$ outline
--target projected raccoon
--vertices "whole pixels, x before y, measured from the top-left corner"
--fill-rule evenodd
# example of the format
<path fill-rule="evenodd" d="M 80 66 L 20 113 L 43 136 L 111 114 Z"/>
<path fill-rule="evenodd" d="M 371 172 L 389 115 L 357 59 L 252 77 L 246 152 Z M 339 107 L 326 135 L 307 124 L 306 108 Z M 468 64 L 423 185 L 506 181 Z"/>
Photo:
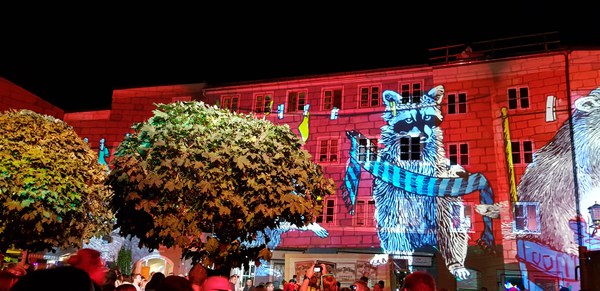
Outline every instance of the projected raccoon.
<path fill-rule="evenodd" d="M 470 228 L 470 219 L 464 218 L 464 207 L 460 196 L 479 191 L 480 204 L 486 207 L 482 213 L 483 230 L 477 242 L 480 247 L 489 253 L 496 254 L 492 218 L 499 217 L 494 210 L 493 191 L 484 175 L 480 173 L 468 173 L 458 165 L 450 166 L 446 158 L 442 142 L 443 134 L 439 126 L 443 118 L 440 107 L 444 92 L 444 86 L 437 86 L 414 102 L 405 102 L 397 92 L 385 91 L 382 96 L 386 107 L 383 116 L 386 125 L 381 128 L 382 132 L 380 142 L 383 146 L 375 156 L 364 148 L 362 135 L 354 130 L 345 132 L 351 143 L 350 155 L 342 189 L 342 199 L 353 214 L 359 187 L 362 168 L 373 176 L 373 192 L 376 210 L 377 231 L 382 247 L 386 254 L 409 255 L 421 248 L 429 246 L 437 247 L 446 262 L 447 269 L 458 279 L 464 279 L 470 275 L 464 265 L 469 239 L 467 232 Z M 373 257 L 370 263 L 378 265 L 386 262 L 387 255 Z"/>
<path fill-rule="evenodd" d="M 464 279 L 470 275 L 464 265 L 468 244 L 467 231 L 452 231 L 451 203 L 461 203 L 461 197 L 435 197 L 416 194 L 409 189 L 396 187 L 375 176 L 373 190 L 375 203 L 378 234 L 383 249 L 388 253 L 411 253 L 418 248 L 429 246 L 437 247 L 444 258 L 449 271 L 457 278 Z M 414 173 L 435 177 L 456 177 L 465 170 L 459 166 L 449 167 L 442 142 L 443 132 L 439 126 L 443 118 L 440 107 L 444 92 L 444 87 L 440 85 L 431 90 L 417 103 L 404 103 L 399 94 L 393 91 L 384 91 L 383 96 L 386 108 L 383 118 L 387 124 L 382 129 L 380 142 L 385 146 L 379 153 L 380 159 Z"/>

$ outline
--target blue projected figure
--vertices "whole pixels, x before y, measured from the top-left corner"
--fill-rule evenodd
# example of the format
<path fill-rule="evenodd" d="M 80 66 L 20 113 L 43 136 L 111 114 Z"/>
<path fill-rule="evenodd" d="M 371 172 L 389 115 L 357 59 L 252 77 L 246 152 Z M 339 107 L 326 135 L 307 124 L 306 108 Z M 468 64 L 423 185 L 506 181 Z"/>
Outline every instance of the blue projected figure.
<path fill-rule="evenodd" d="M 459 165 L 450 166 L 446 157 L 442 141 L 443 133 L 439 126 L 443 118 L 440 107 L 444 92 L 444 86 L 437 86 L 423 96 L 404 97 L 393 91 L 384 91 L 382 98 L 386 106 L 383 118 L 386 123 L 382 128 L 380 143 L 384 147 L 368 146 L 357 141 L 366 139 L 356 131 L 346 132 L 352 143 L 351 153 L 343 191 L 344 200 L 352 213 L 356 198 L 361 168 L 366 170 L 373 175 L 373 193 L 376 210 L 377 232 L 383 249 L 388 254 L 411 256 L 414 251 L 427 246 L 437 247 L 445 261 L 448 269 L 458 280 L 467 279 L 471 275 L 464 265 L 468 247 L 470 219 L 464 216 L 464 207 L 461 196 L 479 190 L 482 204 L 493 204 L 493 193 L 485 177 L 479 173 L 469 174 Z M 485 230 L 480 241 L 482 245 L 494 246 L 491 217 L 484 217 Z"/>
<path fill-rule="evenodd" d="M 107 172 L 110 171 L 110 168 L 106 160 L 109 156 L 110 154 L 108 149 L 106 148 L 105 143 L 105 139 L 103 138 L 100 139 L 99 149 L 98 162 L 101 164 L 106 166 L 107 170 Z"/>

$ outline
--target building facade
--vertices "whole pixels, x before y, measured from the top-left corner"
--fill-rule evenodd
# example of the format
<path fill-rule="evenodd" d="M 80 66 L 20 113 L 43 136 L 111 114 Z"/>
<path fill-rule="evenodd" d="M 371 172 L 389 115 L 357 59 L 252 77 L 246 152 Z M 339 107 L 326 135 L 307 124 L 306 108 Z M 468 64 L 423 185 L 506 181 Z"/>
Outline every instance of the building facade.
<path fill-rule="evenodd" d="M 337 195 L 323 199 L 323 215 L 315 221 L 328 231 L 326 237 L 307 230 L 284 233 L 271 262 L 253 270 L 241 270 L 242 275 L 258 282 L 289 280 L 294 275 L 301 277 L 306 267 L 316 260 L 326 261 L 344 286 L 363 276 L 369 277 L 371 286 L 382 279 L 393 291 L 406 274 L 415 270 L 425 270 L 435 275 L 439 286 L 454 290 L 502 290 L 513 285 L 523 290 L 557 290 L 562 286 L 579 291 L 583 272 L 580 259 L 586 252 L 600 249 L 600 242 L 588 209 L 600 200 L 598 172 L 600 114 L 600 50 L 557 50 L 503 57 L 458 58 L 434 64 L 220 85 L 198 84 L 114 90 L 112 110 L 72 113 L 63 113 L 58 108 L 50 110 L 71 125 L 97 149 L 102 138 L 110 154 L 130 130 L 131 124 L 150 118 L 155 103 L 198 100 L 240 113 L 251 113 L 277 124 L 287 124 L 299 137 L 314 159 L 335 182 L 338 188 Z M 187 266 L 170 253 L 169 258 L 174 273 L 185 273 Z M 12 102 L 1 102 L 3 110 L 20 106 Z"/>
<path fill-rule="evenodd" d="M 578 166 L 573 164 L 568 132 L 569 124 L 582 122 L 594 128 L 591 115 L 577 112 L 578 99 L 586 97 L 590 101 L 597 97 L 599 84 L 598 51 L 556 51 L 518 57 L 478 60 L 459 60 L 438 65 L 359 72 L 206 88 L 204 101 L 233 111 L 253 113 L 272 122 L 288 124 L 305 142 L 305 147 L 340 188 L 337 196 L 325 199 L 323 216 L 318 221 L 330 232 L 326 239 L 297 232 L 284 235 L 280 248 L 327 249 L 340 253 L 390 253 L 398 275 L 408 260 L 409 269 L 424 269 L 437 275 L 440 286 L 465 290 L 511 284 L 527 290 L 553 290 L 563 286 L 578 290 L 579 267 L 577 244 L 596 250 L 600 245 L 597 237 L 592 237 L 588 210 L 599 197 L 587 166 L 577 173 L 580 185 L 578 194 L 574 189 L 572 166 L 581 167 L 590 163 L 581 160 Z M 369 161 L 391 143 L 384 133 L 386 127 L 399 126 L 384 115 L 395 109 L 385 102 L 387 89 L 397 92 L 399 103 L 412 103 L 440 84 L 445 90 L 440 106 L 443 117 L 439 124 L 443 131 L 443 150 L 451 165 L 459 165 L 470 174 L 478 173 L 486 178 L 493 194 L 492 201 L 497 213 L 489 226 L 481 212 L 483 190 L 464 194 L 461 204 L 450 202 L 451 230 L 443 232 L 455 241 L 455 232 L 466 232 L 469 237 L 466 251 L 438 236 L 438 244 L 433 243 L 433 249 L 418 243 L 411 256 L 393 247 L 389 250 L 381 249 L 393 244 L 379 239 L 389 237 L 380 229 L 387 226 L 374 220 L 384 221 L 376 196 L 382 201 L 387 193 L 377 193 L 377 177 L 363 166 L 354 177 L 358 182 L 355 201 L 350 204 L 344 196 L 348 183 L 348 164 L 351 155 L 357 154 L 358 160 Z M 580 158 L 593 156 L 594 136 L 590 130 L 576 127 L 573 146 L 584 150 Z M 427 125 L 421 133 L 411 127 L 403 127 L 408 133 L 402 159 L 410 160 L 415 153 L 423 150 L 415 139 L 427 135 Z M 454 263 L 465 255 L 464 265 L 471 275 L 466 280 L 455 280 L 449 262 Z M 417 124 L 424 113 L 411 107 L 413 112 L 404 117 Z M 357 153 L 353 152 L 349 132 L 359 132 Z M 493 234 L 493 246 L 482 243 L 485 232 Z M 294 261 L 286 258 L 286 274 L 295 269 Z M 530 173 L 525 185 L 520 183 L 530 164 Z M 459 258 L 444 258 L 443 251 Z M 583 220 L 575 223 L 577 210 Z M 399 219 L 392 225 L 397 227 L 404 222 Z M 535 154 L 546 145 L 545 153 Z M 339 258 L 338 263 L 345 264 L 345 258 Z M 535 168 L 534 161 L 545 168 Z M 391 190 L 387 194 L 399 195 Z M 418 221 L 428 218 L 414 217 Z"/>

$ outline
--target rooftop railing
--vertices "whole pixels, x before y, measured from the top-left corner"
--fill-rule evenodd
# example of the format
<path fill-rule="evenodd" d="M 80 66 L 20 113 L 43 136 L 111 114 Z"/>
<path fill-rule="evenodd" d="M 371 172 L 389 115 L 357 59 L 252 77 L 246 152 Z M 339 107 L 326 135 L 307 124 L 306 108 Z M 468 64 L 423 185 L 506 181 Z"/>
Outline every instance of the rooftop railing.
<path fill-rule="evenodd" d="M 558 32 L 548 32 L 546 33 L 532 34 L 491 40 L 475 42 L 468 44 L 462 44 L 452 45 L 434 48 L 429 49 L 429 62 L 431 65 L 467 61 L 493 59 L 517 56 L 531 54 L 555 51 L 560 49 L 560 40 Z"/>

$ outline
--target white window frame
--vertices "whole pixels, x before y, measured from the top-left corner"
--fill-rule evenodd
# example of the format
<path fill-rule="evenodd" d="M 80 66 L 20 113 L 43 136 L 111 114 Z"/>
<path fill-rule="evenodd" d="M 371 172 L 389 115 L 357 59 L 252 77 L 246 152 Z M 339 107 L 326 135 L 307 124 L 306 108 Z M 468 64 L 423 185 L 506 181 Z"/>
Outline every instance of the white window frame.
<path fill-rule="evenodd" d="M 335 199 L 331 198 L 327 199 L 322 200 L 323 204 L 323 211 L 321 215 L 315 219 L 316 222 L 320 224 L 329 225 L 334 225 L 336 222 L 336 206 Z"/>
<path fill-rule="evenodd" d="M 449 209 L 451 216 L 451 232 L 470 233 L 474 233 L 474 216 L 473 218 L 474 211 L 474 207 L 473 203 L 461 201 L 452 201 L 449 205 L 450 209 Z M 459 225 L 457 227 L 454 223 L 455 219 L 459 221 Z M 458 212 L 455 212 L 454 209 L 458 209 Z"/>
<path fill-rule="evenodd" d="M 421 98 L 424 92 L 423 89 L 423 82 L 419 81 L 420 82 L 405 82 L 399 84 L 399 90 L 401 98 L 400 103 L 421 103 Z"/>
<path fill-rule="evenodd" d="M 509 110 L 523 109 L 527 109 L 531 108 L 531 95 L 530 91 L 528 87 L 511 87 L 507 89 L 507 98 L 508 106 Z M 511 105 L 511 92 L 514 92 L 515 97 L 514 98 L 515 106 Z M 525 91 L 527 95 L 528 96 L 523 96 Z M 524 102 L 528 103 L 524 106 L 523 104 Z"/>
<path fill-rule="evenodd" d="M 225 95 L 221 96 L 220 101 L 221 99 L 221 108 L 229 110 L 231 112 L 237 112 L 239 109 L 240 96 L 239 94 L 236 94 L 232 95 Z"/>
<path fill-rule="evenodd" d="M 324 88 L 322 94 L 322 110 L 326 111 L 328 110 L 332 110 L 334 107 L 338 109 L 342 109 L 343 99 L 343 88 Z M 339 104 L 337 104 L 335 96 L 336 91 L 339 91 L 341 95 L 340 96 Z M 327 92 L 330 92 L 330 96 L 327 96 Z M 329 102 L 326 102 L 327 98 L 329 98 Z"/>
<path fill-rule="evenodd" d="M 375 214 L 375 201 L 372 199 L 357 199 L 354 212 L 355 214 L 353 218 L 353 226 L 358 227 L 376 227 Z"/>
<path fill-rule="evenodd" d="M 516 202 L 514 205 L 515 209 L 514 214 L 513 229 L 513 233 L 518 234 L 541 234 L 540 211 L 540 202 Z M 535 222 L 536 224 L 535 229 L 529 226 L 529 218 L 531 217 L 530 210 L 534 207 Z M 526 229 L 517 229 L 517 219 L 524 219 Z M 523 216 L 516 217 L 518 213 L 523 213 Z"/>
<path fill-rule="evenodd" d="M 268 108 L 271 103 L 274 99 L 273 98 L 273 93 L 271 92 L 265 92 L 263 93 L 258 93 L 254 94 L 254 112 L 261 114 L 265 114 L 265 109 Z M 271 105 L 270 110 L 272 111 L 268 113 L 273 113 L 273 109 Z M 257 104 L 259 103 L 259 97 L 260 98 L 264 99 L 260 101 L 261 104 Z M 262 106 L 259 109 L 258 106 Z"/>
<path fill-rule="evenodd" d="M 340 142 L 339 138 L 333 137 L 329 138 L 318 138 L 318 146 L 317 153 L 318 163 L 322 164 L 323 163 L 339 163 L 340 159 Z M 323 148 L 323 143 L 327 141 L 327 146 L 325 154 L 322 152 Z M 320 160 L 323 155 L 327 156 L 325 160 Z M 335 149 L 332 149 L 332 142 L 335 142 Z M 333 161 L 332 158 L 335 154 L 335 158 Z"/>
<path fill-rule="evenodd" d="M 459 92 L 457 93 L 453 93 L 447 94 L 447 101 L 448 99 L 447 108 L 447 114 L 452 115 L 467 113 L 467 93 L 463 92 Z M 451 112 L 450 108 L 453 107 L 455 112 Z M 464 96 L 464 101 L 460 101 L 462 96 Z M 451 99 L 454 99 L 454 102 L 451 102 Z M 451 98 L 452 95 L 455 98 Z"/>
<path fill-rule="evenodd" d="M 381 85 L 363 85 L 358 87 L 358 108 L 374 108 L 378 107 L 382 105 L 382 89 Z M 367 89 L 367 98 L 366 102 L 369 104 L 363 106 L 363 89 Z M 378 89 L 376 93 L 374 93 L 374 88 Z"/>
<path fill-rule="evenodd" d="M 449 160 L 451 165 L 469 165 L 469 148 L 468 143 L 452 143 L 448 144 L 448 154 Z M 463 153 L 461 149 L 462 145 L 466 145 L 466 153 Z M 456 148 L 456 154 L 452 154 L 451 147 L 452 147 L 455 146 Z M 456 163 L 452 162 L 452 157 L 455 156 L 456 158 Z M 466 163 L 463 163 L 463 157 L 466 156 Z"/>

